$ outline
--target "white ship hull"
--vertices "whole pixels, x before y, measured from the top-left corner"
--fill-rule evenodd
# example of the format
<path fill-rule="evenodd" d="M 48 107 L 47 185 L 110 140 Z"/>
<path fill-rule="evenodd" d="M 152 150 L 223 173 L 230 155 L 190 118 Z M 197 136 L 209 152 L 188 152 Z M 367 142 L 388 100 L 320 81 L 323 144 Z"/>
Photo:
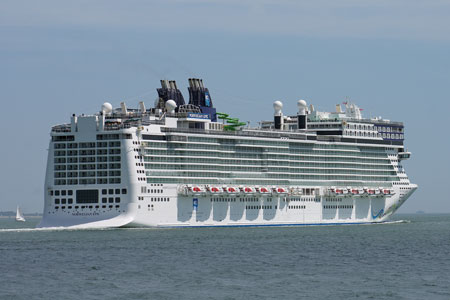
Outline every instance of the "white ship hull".
<path fill-rule="evenodd" d="M 179 195 L 177 185 L 166 185 L 161 189 L 163 193 L 144 197 L 140 201 L 128 204 L 119 211 L 114 209 L 91 208 L 87 207 L 78 212 L 74 212 L 62 210 L 45 215 L 39 227 L 97 228 L 118 227 L 207 227 L 224 226 L 228 227 L 237 226 L 287 226 L 356 224 L 379 223 L 387 221 L 415 190 L 417 186 L 412 184 L 406 187 L 394 189 L 394 194 L 389 196 L 383 195 L 374 196 L 366 195 L 327 196 L 251 195 L 212 195 L 207 193 L 195 195 Z"/>

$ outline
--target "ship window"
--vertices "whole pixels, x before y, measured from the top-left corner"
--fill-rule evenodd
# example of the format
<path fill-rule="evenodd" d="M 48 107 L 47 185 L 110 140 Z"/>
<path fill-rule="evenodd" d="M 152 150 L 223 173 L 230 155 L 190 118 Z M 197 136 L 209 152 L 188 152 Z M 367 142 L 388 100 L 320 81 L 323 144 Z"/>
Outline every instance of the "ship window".
<path fill-rule="evenodd" d="M 107 198 L 102 198 L 102 203 L 107 203 Z"/>
<path fill-rule="evenodd" d="M 58 190 L 56 191 L 55 192 L 55 196 L 59 196 L 60 195 L 60 191 Z"/>
<path fill-rule="evenodd" d="M 52 197 L 53 195 L 53 191 L 52 189 L 49 193 Z"/>
<path fill-rule="evenodd" d="M 125 189 L 122 189 L 122 194 L 127 194 L 127 189 L 123 188 Z"/>
<path fill-rule="evenodd" d="M 64 198 L 62 199 L 61 200 L 61 204 L 66 204 L 66 199 Z"/>
<path fill-rule="evenodd" d="M 72 204 L 73 203 L 73 199 L 71 198 L 68 199 L 68 204 Z"/>
<path fill-rule="evenodd" d="M 114 194 L 114 190 L 113 189 L 109 189 L 108 192 L 108 194 Z"/>
<path fill-rule="evenodd" d="M 68 194 L 69 196 L 73 195 L 73 191 L 72 190 L 68 190 Z"/>
<path fill-rule="evenodd" d="M 99 199 L 99 192 L 96 188 L 95 190 L 77 190 L 76 193 L 76 203 L 98 203 Z"/>
<path fill-rule="evenodd" d="M 60 204 L 60 199 L 56 198 L 58 199 L 55 199 L 55 204 Z"/>
<path fill-rule="evenodd" d="M 114 201 L 114 199 L 115 198 L 112 197 L 108 198 L 108 202 L 111 203 L 115 202 Z"/>
<path fill-rule="evenodd" d="M 62 190 L 61 193 L 62 196 L 65 196 L 66 194 L 66 190 Z"/>
<path fill-rule="evenodd" d="M 120 194 L 120 189 L 115 189 L 115 194 Z"/>
<path fill-rule="evenodd" d="M 116 203 L 120 203 L 120 197 L 116 197 L 115 200 Z"/>

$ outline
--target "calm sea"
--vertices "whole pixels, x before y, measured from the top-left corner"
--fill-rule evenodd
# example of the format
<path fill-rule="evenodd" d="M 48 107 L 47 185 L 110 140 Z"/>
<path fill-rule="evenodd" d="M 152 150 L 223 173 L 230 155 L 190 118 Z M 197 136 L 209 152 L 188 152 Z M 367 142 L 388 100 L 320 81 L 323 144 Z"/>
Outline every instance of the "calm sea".
<path fill-rule="evenodd" d="M 250 228 L 158 229 L 70 230 L 53 231 L 16 228 L 32 228 L 38 223 L 37 219 L 22 223 L 0 218 L 0 299 L 229 299 L 450 299 L 450 215 L 424 215 L 397 215 L 395 219 L 405 221 L 392 224 L 300 227 Z"/>

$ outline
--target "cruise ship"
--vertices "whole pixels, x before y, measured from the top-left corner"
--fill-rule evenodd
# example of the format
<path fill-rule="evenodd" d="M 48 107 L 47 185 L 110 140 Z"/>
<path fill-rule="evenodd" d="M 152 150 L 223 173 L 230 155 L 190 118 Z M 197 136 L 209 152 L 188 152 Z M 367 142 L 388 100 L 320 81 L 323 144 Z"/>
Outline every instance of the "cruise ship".
<path fill-rule="evenodd" d="M 339 104 L 329 112 L 318 111 L 304 100 L 297 100 L 298 111 L 284 114 L 282 101 L 273 102 L 273 113 L 269 111 L 266 120 L 259 122 L 259 127 L 251 127 L 249 123 L 240 121 L 232 112 L 222 113 L 216 111 L 210 93 L 201 79 L 191 78 L 189 82 L 189 103 L 185 100 L 175 81 L 161 80 L 161 88 L 157 89 L 158 97 L 152 108 L 146 108 L 145 102 L 139 102 L 138 108 L 128 108 L 123 101 L 118 108 L 104 102 L 100 111 L 93 114 L 71 115 L 70 123 L 53 126 L 51 130 L 45 184 L 43 218 L 38 227 L 100 228 L 119 227 L 199 227 L 232 226 L 283 226 L 385 223 L 418 187 L 408 179 L 402 163 L 412 155 L 404 146 L 405 131 L 403 123 L 378 118 L 363 118 L 360 107 L 350 101 Z"/>

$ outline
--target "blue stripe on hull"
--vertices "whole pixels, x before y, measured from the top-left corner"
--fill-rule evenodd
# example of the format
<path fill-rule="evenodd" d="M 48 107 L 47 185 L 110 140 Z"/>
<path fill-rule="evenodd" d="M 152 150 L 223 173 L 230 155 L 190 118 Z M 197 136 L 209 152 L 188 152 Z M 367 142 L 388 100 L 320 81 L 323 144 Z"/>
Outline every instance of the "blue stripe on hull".
<path fill-rule="evenodd" d="M 382 222 L 378 221 L 379 222 L 361 222 L 339 223 L 309 223 L 305 224 L 301 223 L 295 224 L 255 224 L 223 225 L 197 225 L 199 226 L 187 225 L 184 226 L 182 225 L 167 226 L 161 225 L 155 226 L 155 228 L 207 228 L 222 227 L 220 228 L 229 227 L 275 227 L 308 226 L 325 226 L 348 225 L 358 225 L 379 224 L 387 222 L 382 220 Z"/>

